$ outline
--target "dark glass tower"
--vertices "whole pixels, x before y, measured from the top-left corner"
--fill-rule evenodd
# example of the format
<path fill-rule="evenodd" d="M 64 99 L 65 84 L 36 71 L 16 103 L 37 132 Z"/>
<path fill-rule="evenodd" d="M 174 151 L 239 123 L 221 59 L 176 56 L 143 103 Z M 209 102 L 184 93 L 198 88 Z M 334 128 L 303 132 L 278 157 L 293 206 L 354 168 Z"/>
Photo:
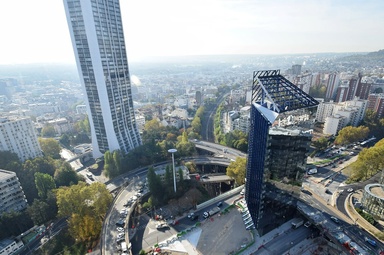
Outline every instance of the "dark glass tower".
<path fill-rule="evenodd" d="M 310 107 L 316 106 L 318 102 L 282 76 L 279 70 L 255 71 L 253 77 L 251 114 L 251 124 L 249 136 L 249 141 L 245 193 L 245 199 L 247 203 L 248 209 L 255 227 L 259 229 L 259 222 L 263 214 L 263 203 L 265 196 L 265 174 L 270 160 L 272 160 L 269 148 L 269 130 L 279 113 Z"/>
<path fill-rule="evenodd" d="M 93 153 L 94 157 L 99 157 L 107 151 L 121 150 L 127 152 L 141 144 L 141 138 L 136 123 L 134 112 L 129 71 L 121 16 L 119 0 L 64 0 L 64 4 L 73 47 L 75 54 L 80 79 L 86 94 L 86 102 L 92 136 Z"/>

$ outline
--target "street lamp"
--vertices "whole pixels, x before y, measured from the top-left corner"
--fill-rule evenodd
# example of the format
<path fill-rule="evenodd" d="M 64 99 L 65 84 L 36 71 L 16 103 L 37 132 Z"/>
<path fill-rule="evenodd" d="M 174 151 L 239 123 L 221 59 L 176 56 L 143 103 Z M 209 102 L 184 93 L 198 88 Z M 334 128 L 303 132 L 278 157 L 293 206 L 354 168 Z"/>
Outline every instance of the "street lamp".
<path fill-rule="evenodd" d="M 173 171 L 174 187 L 174 191 L 176 194 L 176 184 L 175 169 L 174 154 L 174 153 L 178 151 L 175 149 L 169 149 L 168 152 L 171 153 L 172 153 L 172 159 L 173 167 Z"/>

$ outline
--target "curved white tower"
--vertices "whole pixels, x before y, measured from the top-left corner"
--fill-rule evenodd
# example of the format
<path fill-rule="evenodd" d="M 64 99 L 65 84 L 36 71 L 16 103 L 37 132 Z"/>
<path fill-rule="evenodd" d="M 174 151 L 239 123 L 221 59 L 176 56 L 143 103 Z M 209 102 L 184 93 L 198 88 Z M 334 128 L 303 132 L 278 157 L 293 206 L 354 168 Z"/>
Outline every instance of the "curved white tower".
<path fill-rule="evenodd" d="M 122 23 L 119 0 L 64 0 L 66 15 L 79 74 L 83 87 L 87 96 L 86 102 L 92 136 L 93 154 L 95 158 L 99 157 L 108 150 L 112 151 L 119 149 L 123 152 L 127 152 L 142 143 L 136 124 L 132 99 L 130 77 L 126 52 Z"/>

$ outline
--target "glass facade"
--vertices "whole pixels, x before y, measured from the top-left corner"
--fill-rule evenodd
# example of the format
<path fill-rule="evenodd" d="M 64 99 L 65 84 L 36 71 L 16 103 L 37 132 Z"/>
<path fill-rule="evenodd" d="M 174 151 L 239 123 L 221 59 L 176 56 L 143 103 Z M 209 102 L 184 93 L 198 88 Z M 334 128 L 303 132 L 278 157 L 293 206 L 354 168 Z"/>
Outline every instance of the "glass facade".
<path fill-rule="evenodd" d="M 362 203 L 364 210 L 365 211 L 384 220 L 384 186 L 383 184 L 379 184 L 375 183 L 377 184 L 369 184 L 365 186 L 363 194 Z"/>
<path fill-rule="evenodd" d="M 91 126 L 94 157 L 100 156 L 108 150 L 112 151 L 119 149 L 126 152 L 141 144 L 141 139 L 136 124 L 134 113 L 130 78 L 121 16 L 119 0 L 64 0 L 68 23 L 77 64 L 83 87 L 87 96 L 87 108 Z"/>

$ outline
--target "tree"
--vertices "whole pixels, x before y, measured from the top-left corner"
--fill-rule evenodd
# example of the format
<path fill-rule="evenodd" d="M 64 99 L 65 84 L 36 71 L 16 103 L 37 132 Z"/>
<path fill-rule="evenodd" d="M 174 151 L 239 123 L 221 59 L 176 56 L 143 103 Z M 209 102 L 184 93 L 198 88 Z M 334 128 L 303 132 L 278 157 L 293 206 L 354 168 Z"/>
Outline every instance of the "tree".
<path fill-rule="evenodd" d="M 336 138 L 335 143 L 336 144 L 344 145 L 346 144 L 350 144 L 366 138 L 368 136 L 369 132 L 369 128 L 364 126 L 355 127 L 349 126 L 347 126 L 340 130 Z"/>
<path fill-rule="evenodd" d="M 149 190 L 151 194 L 153 205 L 158 205 L 163 199 L 163 194 L 164 194 L 160 178 L 157 176 L 153 167 L 148 168 L 147 177 Z"/>
<path fill-rule="evenodd" d="M 77 173 L 72 168 L 69 163 L 65 162 L 57 169 L 56 170 L 54 175 L 54 179 L 58 187 L 63 186 L 69 186 L 75 184 L 77 184 L 79 180 L 79 177 Z"/>
<path fill-rule="evenodd" d="M 39 138 L 39 143 L 43 152 L 45 156 L 47 156 L 51 157 L 55 159 L 59 159 L 61 157 L 60 154 L 61 148 L 59 144 L 56 140 L 52 138 L 48 138 L 44 139 L 43 138 Z"/>
<path fill-rule="evenodd" d="M 40 198 L 45 199 L 47 196 L 48 191 L 55 189 L 56 187 L 54 180 L 50 175 L 42 173 L 37 172 L 34 174 L 35 180 L 35 184 L 38 191 L 38 194 Z"/>
<path fill-rule="evenodd" d="M 235 179 L 235 182 L 239 185 L 241 185 L 245 183 L 246 171 L 246 158 L 238 157 L 237 157 L 235 161 L 230 163 L 231 164 L 227 167 L 226 174 L 231 177 Z"/>
<path fill-rule="evenodd" d="M 313 141 L 313 146 L 318 150 L 323 150 L 327 148 L 328 147 L 328 143 L 329 143 L 327 138 L 325 137 L 321 137 L 318 139 Z"/>
<path fill-rule="evenodd" d="M 47 125 L 43 127 L 41 133 L 43 137 L 54 137 L 56 133 L 56 132 L 53 126 L 51 125 Z"/>
<path fill-rule="evenodd" d="M 112 196 L 104 184 L 95 182 L 90 185 L 80 181 L 77 185 L 73 185 L 69 187 L 61 187 L 56 190 L 56 194 L 59 216 L 64 217 L 69 217 L 69 227 L 72 237 L 83 242 L 91 242 L 97 240 L 100 234 L 103 221 L 109 206 L 112 201 Z"/>
<path fill-rule="evenodd" d="M 64 134 L 60 137 L 59 142 L 66 147 L 69 147 L 70 145 L 70 136 L 68 134 Z"/>
<path fill-rule="evenodd" d="M 47 222 L 49 220 L 49 216 L 48 214 L 50 210 L 49 211 L 49 207 L 48 203 L 47 203 L 42 200 L 36 199 L 32 204 L 32 205 L 27 208 L 27 211 L 29 215 L 33 221 L 35 225 L 40 225 Z"/>

